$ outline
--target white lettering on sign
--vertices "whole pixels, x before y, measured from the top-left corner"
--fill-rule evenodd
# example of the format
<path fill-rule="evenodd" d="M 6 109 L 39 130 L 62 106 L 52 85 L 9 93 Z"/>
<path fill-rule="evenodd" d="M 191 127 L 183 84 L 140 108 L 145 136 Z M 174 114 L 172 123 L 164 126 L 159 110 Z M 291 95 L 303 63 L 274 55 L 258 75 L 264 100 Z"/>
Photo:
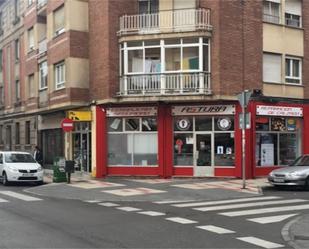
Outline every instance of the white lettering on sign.
<path fill-rule="evenodd" d="M 257 111 L 257 115 L 274 116 L 283 116 L 298 117 L 302 117 L 303 115 L 303 108 L 299 107 L 292 107 L 274 106 L 266 106 L 258 105 L 256 111 Z"/>
<path fill-rule="evenodd" d="M 108 108 L 106 109 L 106 113 L 107 117 L 129 117 L 148 116 L 156 116 L 157 114 L 157 108 L 155 107 L 120 107 L 118 108 Z"/>
<path fill-rule="evenodd" d="M 172 107 L 172 113 L 174 116 L 189 115 L 230 115 L 235 114 L 235 105 L 203 105 L 201 106 L 176 106 Z"/>

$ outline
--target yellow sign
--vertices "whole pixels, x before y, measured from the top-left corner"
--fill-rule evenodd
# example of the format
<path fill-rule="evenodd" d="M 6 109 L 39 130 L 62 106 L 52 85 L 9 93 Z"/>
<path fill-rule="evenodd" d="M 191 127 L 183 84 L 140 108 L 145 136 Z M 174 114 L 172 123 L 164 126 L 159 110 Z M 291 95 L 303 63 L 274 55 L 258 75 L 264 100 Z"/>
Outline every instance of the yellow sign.
<path fill-rule="evenodd" d="M 91 121 L 92 119 L 92 113 L 89 111 L 69 111 L 68 114 L 68 118 L 74 121 Z"/>

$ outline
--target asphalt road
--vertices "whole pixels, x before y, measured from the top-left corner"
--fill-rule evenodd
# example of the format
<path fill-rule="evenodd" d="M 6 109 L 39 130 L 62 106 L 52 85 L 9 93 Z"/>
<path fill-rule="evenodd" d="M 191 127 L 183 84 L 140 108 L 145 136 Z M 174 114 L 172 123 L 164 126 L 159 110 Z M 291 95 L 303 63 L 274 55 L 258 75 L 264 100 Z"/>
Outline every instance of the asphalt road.
<path fill-rule="evenodd" d="M 0 184 L 0 229 L 1 233 L 0 248 L 288 248 L 281 236 L 281 229 L 289 219 L 264 225 L 247 219 L 278 215 L 281 213 L 260 213 L 256 215 L 230 217 L 220 214 L 228 210 L 197 211 L 189 207 L 177 207 L 170 203 L 160 204 L 149 201 L 122 201 L 112 202 L 89 203 L 78 200 L 63 199 L 38 196 L 23 192 L 29 185 L 21 185 L 5 187 Z M 281 197 L 279 201 L 287 201 L 293 199 L 308 199 L 308 192 L 302 191 L 280 190 L 280 191 L 270 188 L 265 190 L 266 197 L 274 196 Z M 228 209 L 231 211 L 242 211 L 254 208 L 268 208 L 257 204 L 253 207 Z M 308 212 L 308 210 L 301 210 L 296 213 Z M 288 205 L 284 203 L 280 206 Z M 252 201 L 248 203 L 256 203 Z"/>

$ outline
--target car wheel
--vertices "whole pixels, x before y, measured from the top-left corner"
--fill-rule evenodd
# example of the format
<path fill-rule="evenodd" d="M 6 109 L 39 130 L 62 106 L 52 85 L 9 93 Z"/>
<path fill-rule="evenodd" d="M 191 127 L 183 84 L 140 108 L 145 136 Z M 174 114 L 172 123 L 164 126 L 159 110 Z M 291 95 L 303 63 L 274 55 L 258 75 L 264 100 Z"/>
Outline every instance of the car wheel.
<path fill-rule="evenodd" d="M 307 177 L 305 183 L 304 188 L 305 190 L 309 190 L 309 177 Z"/>
<path fill-rule="evenodd" d="M 7 176 L 5 172 L 3 172 L 2 178 L 2 182 L 4 186 L 8 186 L 9 184 L 9 180 L 8 182 Z"/>

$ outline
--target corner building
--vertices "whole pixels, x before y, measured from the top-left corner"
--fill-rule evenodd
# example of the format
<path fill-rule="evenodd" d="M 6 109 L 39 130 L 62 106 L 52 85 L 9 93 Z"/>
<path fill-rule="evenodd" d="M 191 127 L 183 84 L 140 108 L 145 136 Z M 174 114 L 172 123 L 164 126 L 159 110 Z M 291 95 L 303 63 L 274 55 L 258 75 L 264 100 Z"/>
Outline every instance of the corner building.
<path fill-rule="evenodd" d="M 89 1 L 89 25 L 90 91 L 91 99 L 96 100 L 96 106 L 93 110 L 94 117 L 93 136 L 95 140 L 92 154 L 93 174 L 98 177 L 109 175 L 135 175 L 167 177 L 176 176 L 218 176 L 241 177 L 241 146 L 241 132 L 238 121 L 241 109 L 236 96 L 246 89 L 255 90 L 248 107 L 251 126 L 246 132 L 246 173 L 248 178 L 263 176 L 275 168 L 287 165 L 298 156 L 308 152 L 309 129 L 308 82 L 308 53 L 309 3 L 299 0 L 232 1 L 194 0 L 123 0 L 97 1 Z"/>

